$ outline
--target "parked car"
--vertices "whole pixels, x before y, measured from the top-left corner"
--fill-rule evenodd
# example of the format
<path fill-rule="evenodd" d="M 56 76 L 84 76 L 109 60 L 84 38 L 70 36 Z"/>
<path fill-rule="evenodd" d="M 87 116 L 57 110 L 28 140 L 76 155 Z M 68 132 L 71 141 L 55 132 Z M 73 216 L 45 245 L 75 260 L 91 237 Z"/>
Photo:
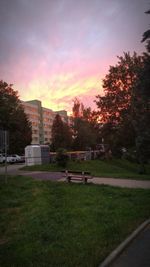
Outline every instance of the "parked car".
<path fill-rule="evenodd" d="M 12 164 L 16 162 L 16 158 L 11 155 L 7 155 L 7 163 L 11 163 Z"/>
<path fill-rule="evenodd" d="M 20 163 L 25 162 L 25 158 L 22 156 L 20 156 L 16 154 L 10 154 L 12 155 L 7 155 L 7 163 L 12 163 L 10 164 L 16 163 Z M 4 163 L 5 161 L 5 155 L 4 154 L 0 154 L 0 163 Z"/>
<path fill-rule="evenodd" d="M 17 155 L 7 155 L 6 159 L 7 161 L 7 163 L 12 163 L 10 164 L 15 163 L 20 161 L 18 160 L 22 159 Z M 4 154 L 0 154 L 0 163 L 5 163 L 5 155 Z"/>
<path fill-rule="evenodd" d="M 21 162 L 21 156 L 20 156 L 16 154 L 12 154 L 11 156 L 10 154 L 11 158 L 15 161 L 13 162 Z"/>
<path fill-rule="evenodd" d="M 11 156 L 15 161 L 17 163 L 24 163 L 25 161 L 25 155 L 21 155 L 13 154 Z"/>

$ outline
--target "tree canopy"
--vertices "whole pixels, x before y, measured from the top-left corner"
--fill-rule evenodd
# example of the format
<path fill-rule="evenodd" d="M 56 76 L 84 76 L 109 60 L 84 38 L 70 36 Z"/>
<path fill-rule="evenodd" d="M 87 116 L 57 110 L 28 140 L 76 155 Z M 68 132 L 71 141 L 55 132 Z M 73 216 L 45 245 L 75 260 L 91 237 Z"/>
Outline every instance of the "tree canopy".
<path fill-rule="evenodd" d="M 109 72 L 103 81 L 104 96 L 96 95 L 96 102 L 101 120 L 104 126 L 102 127 L 101 132 L 102 136 L 105 140 L 105 142 L 110 144 L 113 150 L 117 152 L 117 150 L 124 146 L 129 148 L 135 144 L 135 131 L 134 126 L 132 122 L 132 111 L 131 100 L 133 92 L 133 87 L 138 77 L 138 75 L 142 67 L 142 57 L 134 53 L 132 57 L 129 53 L 124 53 L 124 55 L 118 57 L 118 63 L 114 66 L 110 66 Z"/>
<path fill-rule="evenodd" d="M 133 109 L 134 125 L 136 133 L 136 146 L 139 160 L 141 163 L 141 165 L 150 158 L 150 29 L 145 32 L 144 31 L 142 42 L 146 42 L 146 46 L 147 52 L 143 53 L 143 66 L 139 73 L 138 78 L 133 88 Z M 143 165 L 140 171 L 141 173 L 145 171 Z M 150 14 L 150 10 L 149 9 L 146 13 L 146 14 Z"/>
<path fill-rule="evenodd" d="M 10 85 L 5 82 L 1 80 L 0 83 L 0 129 L 5 130 L 7 130 L 9 134 L 9 153 L 24 153 L 24 147 L 29 144 L 31 143 L 32 137 L 31 125 L 25 113 L 20 100 L 19 99 L 18 92 L 13 89 L 11 83 Z"/>
<path fill-rule="evenodd" d="M 147 51 L 140 56 L 135 53 L 131 56 L 130 53 L 124 53 L 124 55 L 118 57 L 118 63 L 114 66 L 110 66 L 109 73 L 105 77 L 103 81 L 104 96 L 99 95 L 95 97 L 99 116 L 103 125 L 101 128 L 101 135 L 111 146 L 116 151 L 122 147 L 136 147 L 138 161 L 142 164 L 150 157 L 150 86 L 150 29 L 143 34 L 142 42 L 146 41 L 146 45 Z M 147 14 L 150 14 L 148 10 Z"/>
<path fill-rule="evenodd" d="M 72 135 L 71 130 L 67 123 L 63 122 L 61 116 L 58 114 L 57 113 L 53 122 L 52 129 L 52 133 L 51 148 L 53 151 L 57 151 L 58 149 L 63 148 L 67 149 L 71 148 L 72 142 Z"/>
<path fill-rule="evenodd" d="M 150 52 L 150 29 L 149 29 L 143 33 L 142 43 L 143 42 L 147 41 L 146 42 L 146 47 L 148 52 Z M 149 10 L 144 13 L 149 14 L 150 14 L 150 10 Z"/>
<path fill-rule="evenodd" d="M 125 116 L 127 119 L 128 112 L 130 108 L 133 84 L 135 83 L 138 74 L 141 69 L 142 63 L 142 58 L 135 53 L 131 57 L 129 52 L 124 54 L 123 56 L 118 56 L 118 63 L 114 66 L 110 66 L 109 73 L 104 77 L 103 82 L 104 96 L 96 95 L 96 102 L 102 122 L 107 122 L 111 123 L 116 124 L 120 123 Z"/>
<path fill-rule="evenodd" d="M 82 102 L 77 98 L 74 99 L 74 104 L 72 109 L 73 113 L 72 127 L 73 131 L 73 149 L 78 150 L 85 150 L 89 148 L 93 148 L 96 146 L 98 137 L 98 132 L 96 127 L 96 123 L 94 115 L 90 107 L 86 108 L 84 106 Z"/>

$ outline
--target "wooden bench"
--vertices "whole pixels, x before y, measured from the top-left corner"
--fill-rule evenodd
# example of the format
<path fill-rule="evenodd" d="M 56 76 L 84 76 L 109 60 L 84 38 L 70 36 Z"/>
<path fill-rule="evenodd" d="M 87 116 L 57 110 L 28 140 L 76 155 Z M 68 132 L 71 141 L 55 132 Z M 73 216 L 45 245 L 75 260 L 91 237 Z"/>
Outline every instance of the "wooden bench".
<path fill-rule="evenodd" d="M 90 172 L 82 171 L 77 171 L 65 170 L 67 171 L 62 171 L 63 175 L 63 177 L 65 177 L 67 182 L 70 183 L 72 179 L 73 180 L 81 181 L 85 184 L 87 183 L 88 179 L 92 179 L 93 178 Z"/>

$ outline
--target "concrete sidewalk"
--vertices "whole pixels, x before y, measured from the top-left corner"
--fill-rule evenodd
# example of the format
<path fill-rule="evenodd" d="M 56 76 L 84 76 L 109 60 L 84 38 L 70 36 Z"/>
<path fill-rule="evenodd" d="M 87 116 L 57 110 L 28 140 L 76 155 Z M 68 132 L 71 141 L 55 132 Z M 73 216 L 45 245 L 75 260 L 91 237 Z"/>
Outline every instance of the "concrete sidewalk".
<path fill-rule="evenodd" d="M 104 184 L 114 186 L 124 187 L 131 188 L 142 188 L 146 189 L 150 188 L 150 181 L 135 180 L 127 179 L 106 178 L 94 177 L 92 182 L 95 184 Z"/>
<path fill-rule="evenodd" d="M 104 178 L 98 177 L 94 177 L 90 182 L 90 183 L 97 184 L 101 185 L 102 184 L 114 186 L 120 187 L 133 188 L 137 188 L 150 189 L 150 181 L 135 180 L 127 179 L 110 178 Z M 65 178 L 62 178 L 58 181 L 65 181 Z"/>
<path fill-rule="evenodd" d="M 106 258 L 99 266 L 100 267 L 149 267 L 150 265 L 150 219 L 148 219 L 145 221 L 135 230 L 114 250 L 109 254 Z"/>
<path fill-rule="evenodd" d="M 131 241 L 131 242 L 116 259 L 111 263 L 105 266 L 112 267 L 150 267 L 150 224 L 148 224 L 148 226 L 141 231 L 137 236 L 136 238 Z"/>

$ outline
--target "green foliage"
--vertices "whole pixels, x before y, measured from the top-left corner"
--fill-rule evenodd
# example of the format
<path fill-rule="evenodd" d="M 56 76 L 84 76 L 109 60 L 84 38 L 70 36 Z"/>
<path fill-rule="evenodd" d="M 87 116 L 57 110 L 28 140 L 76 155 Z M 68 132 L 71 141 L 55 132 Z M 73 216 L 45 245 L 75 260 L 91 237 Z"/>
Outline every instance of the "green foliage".
<path fill-rule="evenodd" d="M 95 119 L 94 115 L 90 107 L 86 108 L 84 107 L 83 103 L 80 102 L 78 98 L 75 98 L 73 108 L 72 107 L 73 115 L 73 119 L 72 123 L 73 135 L 74 136 L 73 141 L 73 146 L 72 146 L 74 150 L 85 150 L 90 147 L 90 148 L 94 148 L 96 146 L 98 138 L 98 132 L 97 123 Z"/>
<path fill-rule="evenodd" d="M 20 100 L 19 101 L 18 92 L 13 90 L 12 85 L 8 85 L 6 82 L 0 81 L 0 128 L 9 132 L 9 153 L 24 153 L 24 147 L 27 145 L 31 143 L 32 137 L 31 125 L 25 113 Z"/>
<path fill-rule="evenodd" d="M 137 163 L 138 163 L 137 156 L 137 154 L 136 147 L 134 147 L 127 150 L 127 151 L 123 153 L 122 158 L 123 159 L 124 159 L 130 162 Z"/>
<path fill-rule="evenodd" d="M 58 150 L 57 149 L 56 159 L 57 165 L 61 167 L 66 167 L 67 165 L 67 161 L 68 163 L 69 158 L 67 154 L 67 151 L 65 149 L 61 148 Z"/>
<path fill-rule="evenodd" d="M 144 173 L 145 169 L 143 164 L 150 159 L 150 89 L 150 30 L 147 30 L 143 35 L 142 42 L 146 41 L 147 54 L 146 52 L 141 56 L 139 56 L 134 52 L 133 56 L 130 56 L 130 53 L 124 53 L 124 57 L 118 57 L 119 60 L 116 66 L 110 66 L 109 72 L 103 81 L 104 96 L 98 95 L 96 101 L 99 116 L 103 125 L 100 130 L 100 136 L 110 145 L 114 155 L 119 155 L 120 148 L 123 147 L 130 148 L 136 146 L 137 155 L 137 159 L 141 166 L 140 173 Z M 150 14 L 150 10 L 148 10 L 145 14 Z"/>
<path fill-rule="evenodd" d="M 144 163 L 148 161 L 150 158 L 150 30 L 144 32 L 142 42 L 146 41 L 146 43 L 147 53 L 144 53 L 142 57 L 142 67 L 138 73 L 138 77 L 136 81 L 133 86 L 133 92 L 131 101 L 132 107 L 133 119 L 133 123 L 136 135 L 136 147 L 138 159 L 140 166 L 139 172 L 142 174 L 145 173 L 145 168 Z M 150 10 L 149 10 L 145 13 L 150 14 Z"/>
<path fill-rule="evenodd" d="M 7 267 L 13 266 L 30 267 L 36 266 L 37 267 L 45 266 L 54 267 L 72 267 L 76 266 L 81 267 L 97 267 L 111 251 L 116 247 L 141 223 L 149 217 L 150 199 L 150 190 L 112 188 L 108 186 L 103 186 L 75 184 L 71 185 L 46 181 L 36 181 L 26 177 L 17 176 L 19 177 L 11 177 L 7 185 L 0 183 L 0 212 L 1 216 L 0 225 L 0 234 L 1 238 L 0 253 L 0 266 Z"/>
<path fill-rule="evenodd" d="M 100 113 L 103 122 L 111 122 L 114 124 L 120 123 L 123 121 L 124 117 L 128 116 L 128 112 L 130 108 L 130 102 L 133 84 L 136 81 L 137 77 L 137 73 L 141 68 L 142 58 L 135 53 L 131 56 L 130 57 L 130 53 L 124 53 L 124 56 L 117 57 L 119 58 L 118 63 L 114 66 L 110 66 L 109 73 L 108 73 L 103 81 L 103 88 L 105 93 L 104 97 L 99 95 L 96 97 L 97 99 L 96 103 Z"/>
<path fill-rule="evenodd" d="M 72 141 L 72 133 L 70 128 L 66 123 L 62 121 L 61 116 L 58 114 L 57 114 L 53 122 L 52 129 L 52 134 L 51 149 L 52 151 L 56 151 L 60 148 L 62 147 L 68 149 L 71 147 Z"/>
<path fill-rule="evenodd" d="M 74 133 L 74 137 L 73 148 L 75 150 L 85 150 L 89 147 L 94 147 L 96 144 L 97 139 L 96 132 L 92 126 L 89 122 L 81 118 L 74 118 L 74 123 L 73 127 L 75 135 Z"/>
<path fill-rule="evenodd" d="M 118 58 L 119 60 L 116 66 L 111 66 L 108 73 L 103 81 L 103 86 L 105 94 L 106 95 L 102 96 L 98 95 L 96 102 L 103 125 L 104 125 L 101 130 L 101 134 L 105 141 L 106 138 L 105 144 L 107 141 L 111 146 L 114 154 L 122 147 L 129 147 L 134 146 L 135 142 L 135 130 L 132 121 L 132 115 L 131 100 L 132 96 L 133 86 L 137 79 L 137 76 L 140 71 L 142 67 L 142 58 L 135 53 L 131 57 L 129 53 L 124 53 L 124 56 Z"/>
<path fill-rule="evenodd" d="M 150 55 L 145 53 L 144 55 L 138 57 L 135 52 L 131 58 L 130 53 L 124 53 L 124 57 L 118 57 L 120 62 L 114 67 L 110 67 L 109 73 L 103 81 L 103 86 L 105 94 L 104 96 L 97 95 L 96 105 L 97 104 L 103 125 L 101 128 L 101 136 L 111 147 L 112 151 L 115 156 L 119 156 L 121 147 L 130 148 L 136 146 L 137 154 L 137 159 L 140 164 L 142 169 L 141 174 L 144 170 L 143 163 L 150 158 L 150 89 Z"/>

